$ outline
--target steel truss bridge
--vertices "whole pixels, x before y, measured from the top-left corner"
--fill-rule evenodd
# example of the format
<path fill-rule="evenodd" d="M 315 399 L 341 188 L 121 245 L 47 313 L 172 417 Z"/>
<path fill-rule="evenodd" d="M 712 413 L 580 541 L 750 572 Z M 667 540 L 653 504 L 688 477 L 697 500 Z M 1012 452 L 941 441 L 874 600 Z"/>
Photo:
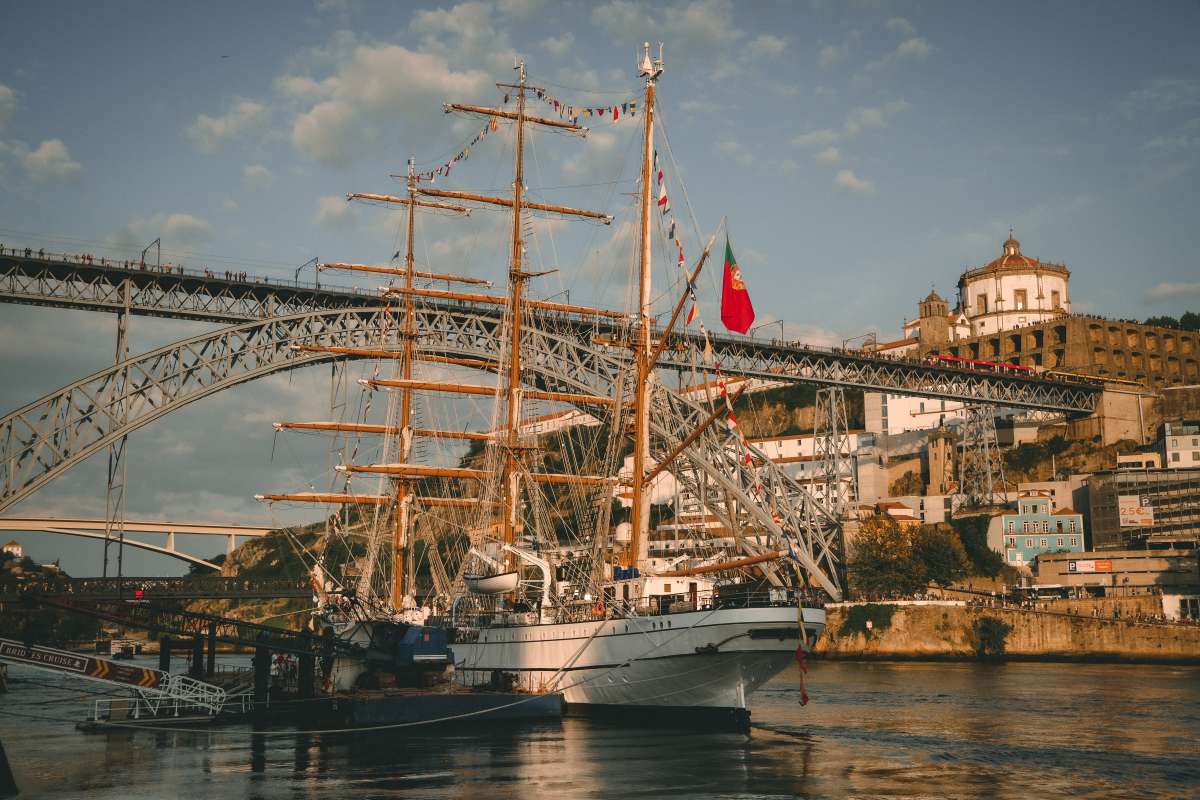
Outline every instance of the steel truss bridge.
<path fill-rule="evenodd" d="M 144 425 L 201 398 L 263 376 L 344 357 L 296 349 L 305 344 L 362 347 L 398 346 L 395 325 L 383 326 L 383 316 L 393 313 L 370 294 L 207 278 L 195 275 L 8 256 L 0 258 L 0 301 L 213 321 L 252 320 L 186 339 L 128 359 L 75 382 L 0 419 L 0 510 L 26 497 L 64 471 Z M 1078 415 L 1094 412 L 1102 386 L 945 368 L 719 335 L 711 341 L 725 374 L 756 376 L 778 381 L 834 385 L 995 405 L 1039 409 Z M 763 529 L 779 548 L 786 547 L 820 585 L 836 597 L 841 595 L 838 526 L 805 490 L 756 450 L 754 466 L 742 463 L 723 426 L 712 426 L 693 442 L 671 468 L 677 480 L 732 530 Z M 601 397 L 629 395 L 632 371 L 628 351 L 595 343 L 628 336 L 629 321 L 539 311 L 543 324 L 528 328 L 522 343 L 530 388 Z M 499 362 L 504 358 L 503 307 L 462 301 L 423 302 L 417 314 L 418 347 L 422 353 Z M 656 382 L 653 394 L 652 458 L 665 459 L 708 414 L 707 409 Z M 692 371 L 696 343 L 683 334 L 662 352 L 663 367 Z M 612 415 L 611 407 L 580 400 L 576 404 L 601 420 Z M 380 330 L 392 330 L 392 340 L 380 343 Z"/>

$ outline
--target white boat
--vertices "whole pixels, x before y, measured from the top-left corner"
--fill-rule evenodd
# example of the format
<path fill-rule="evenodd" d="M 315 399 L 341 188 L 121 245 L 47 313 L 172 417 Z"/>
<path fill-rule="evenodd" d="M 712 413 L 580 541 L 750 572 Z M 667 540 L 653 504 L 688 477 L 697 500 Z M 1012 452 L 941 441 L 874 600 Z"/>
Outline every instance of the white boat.
<path fill-rule="evenodd" d="M 799 608 L 791 603 L 756 607 L 702 608 L 661 614 L 545 624 L 507 624 L 502 618 L 487 626 L 458 628 L 452 645 L 457 679 L 467 685 L 494 684 L 496 673 L 510 673 L 520 687 L 561 691 L 568 703 L 581 706 L 615 706 L 745 710 L 748 696 L 766 681 L 793 663 L 801 643 L 801 625 L 810 648 L 825 628 L 825 610 L 818 608 Z"/>
<path fill-rule="evenodd" d="M 384 436 L 379 463 L 338 465 L 346 479 L 377 475 L 375 492 L 305 492 L 261 498 L 359 506 L 371 521 L 343 637 L 373 637 L 373 622 L 420 612 L 419 622 L 446 626 L 457 683 L 534 692 L 561 692 L 568 703 L 590 708 L 722 710 L 745 716 L 748 696 L 812 647 L 825 628 L 825 611 L 810 587 L 818 585 L 837 596 L 833 548 L 803 539 L 809 520 L 788 498 L 808 495 L 742 438 L 735 437 L 731 401 L 696 405 L 658 379 L 659 360 L 717 235 L 689 271 L 673 219 L 662 225 L 677 252 L 683 288 L 666 328 L 656 329 L 650 277 L 652 210 L 669 211 L 663 174 L 654 145 L 655 87 L 664 65 L 646 48 L 639 66 L 645 97 L 584 116 L 641 115 L 642 143 L 637 211 L 641 224 L 635 313 L 528 298 L 528 279 L 556 271 L 526 271 L 527 210 L 611 222 L 610 215 L 526 199 L 523 160 L 526 125 L 585 135 L 577 107 L 551 99 L 544 88 L 527 85 L 523 61 L 517 83 L 500 83 L 505 103 L 497 108 L 449 103 L 445 108 L 488 120 L 471 145 L 504 122 L 514 126 L 515 174 L 510 198 L 421 186 L 449 173 L 449 166 L 417 175 L 410 160 L 407 197 L 354 193 L 349 197 L 407 206 L 409 234 L 405 268 L 337 263 L 325 267 L 394 275 L 405 281 L 383 293 L 404 300 L 402 337 L 381 329 L 377 349 L 306 345 L 306 349 L 393 359 L 395 377 L 359 380 L 367 391 L 391 390 L 385 422 L 280 423 L 277 427 Z M 479 329 L 501 345 L 487 360 L 420 352 L 415 299 L 474 299 L 478 295 L 414 288 L 413 277 L 484 284 L 486 280 L 414 271 L 412 241 L 416 207 L 466 213 L 468 202 L 512 209 L 508 295 L 485 299 L 507 309 L 498 327 Z M 666 562 L 647 555 L 654 475 L 669 467 L 678 479 L 699 483 L 702 511 L 733 531 L 719 543 L 702 524 L 691 537 L 712 541 Z M 534 374 L 558 345 L 536 328 L 540 321 L 553 326 L 555 313 L 602 321 L 612 329 L 591 343 L 632 354 L 605 385 L 578 381 L 571 364 L 550 376 Z M 434 428 L 415 428 L 410 408 L 416 391 L 494 398 L 488 430 L 466 431 L 458 418 Z M 557 458 L 550 461 L 525 415 L 528 400 L 585 408 L 602 436 L 557 442 Z M 493 373 L 496 379 L 480 383 L 417 380 L 413 370 L 419 357 Z M 413 442 L 470 441 L 478 458 L 451 466 L 411 447 Z M 432 589 L 417 608 L 416 560 L 420 551 Z M 628 489 L 630 521 L 612 525 L 613 502 Z M 630 476 L 617 474 L 626 436 L 634 441 Z M 537 116 L 526 105 L 536 99 L 553 109 L 558 119 Z M 728 425 L 713 426 L 728 411 Z"/>
<path fill-rule="evenodd" d="M 494 575 L 464 575 L 463 578 L 468 590 L 474 594 L 493 595 L 515 592 L 519 586 L 520 579 L 518 571 L 511 571 Z"/>

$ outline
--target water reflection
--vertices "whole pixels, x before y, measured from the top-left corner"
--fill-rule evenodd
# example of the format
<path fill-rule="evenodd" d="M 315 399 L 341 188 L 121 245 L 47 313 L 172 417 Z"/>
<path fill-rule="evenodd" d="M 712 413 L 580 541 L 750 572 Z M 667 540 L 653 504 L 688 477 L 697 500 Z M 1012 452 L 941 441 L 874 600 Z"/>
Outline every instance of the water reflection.
<path fill-rule="evenodd" d="M 1200 783 L 1200 670 L 1169 667 L 1026 664 L 814 664 L 808 687 L 815 701 L 801 709 L 794 674 L 781 676 L 756 694 L 751 735 L 662 727 L 650 721 L 628 727 L 586 717 L 518 727 L 478 724 L 434 732 L 282 735 L 244 730 L 77 733 L 70 724 L 0 715 L 0 733 L 25 797 L 156 798 L 167 796 L 289 798 L 401 797 L 454 798 L 480 794 L 489 798 L 874 796 L 1019 798 L 1068 794 L 1085 797 L 1193 796 Z M 12 691 L 0 699 L 0 710 L 77 719 L 83 714 L 76 683 L 14 669 Z"/>

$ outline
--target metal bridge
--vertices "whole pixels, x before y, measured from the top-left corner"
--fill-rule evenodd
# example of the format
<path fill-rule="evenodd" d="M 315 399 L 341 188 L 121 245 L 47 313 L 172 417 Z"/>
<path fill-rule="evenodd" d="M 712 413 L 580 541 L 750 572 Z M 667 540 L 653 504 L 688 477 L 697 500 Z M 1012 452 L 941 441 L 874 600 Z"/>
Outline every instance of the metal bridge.
<path fill-rule="evenodd" d="M 74 465 L 164 415 L 208 395 L 266 375 L 344 357 L 296 349 L 306 343 L 347 347 L 399 347 L 395 327 L 382 325 L 387 309 L 368 293 L 326 291 L 253 281 L 229 281 L 202 276 L 7 255 L 0 260 L 0 301 L 216 321 L 240 317 L 254 320 L 197 336 L 125 360 L 71 384 L 0 419 L 0 509 L 17 502 Z M 986 404 L 1086 414 L 1095 410 L 1101 386 L 947 368 L 719 335 L 711 343 L 726 375 L 755 375 L 780 381 L 844 386 Z M 838 544 L 828 513 L 815 506 L 809 494 L 758 451 L 756 468 L 745 465 L 721 435 L 710 429 L 692 443 L 671 470 L 694 496 L 714 498 L 710 510 L 734 530 L 751 524 L 780 541 L 796 539 L 795 555 L 833 596 L 840 596 Z M 629 337 L 628 321 L 540 310 L 546 324 L 529 328 L 521 345 L 529 350 L 527 383 L 533 388 L 580 395 L 577 405 L 602 418 L 612 409 L 585 396 L 608 398 L 629 392 L 629 352 L 595 342 Z M 499 362 L 503 355 L 502 307 L 456 300 L 423 303 L 416 315 L 420 353 Z M 708 414 L 706 408 L 654 382 L 652 456 L 661 460 L 674 451 Z M 663 351 L 665 367 L 691 371 L 695 349 L 684 334 Z M 309 309 L 281 316 L 282 310 L 308 305 Z M 380 343 L 380 331 L 387 329 L 393 341 Z M 770 498 L 769 509 L 754 496 Z"/>
<path fill-rule="evenodd" d="M 125 262 L 85 263 L 7 249 L 0 254 L 0 302 L 6 302 L 190 320 L 236 323 L 324 310 L 379 307 L 379 294 L 355 288 L 307 285 L 251 276 L 244 280 L 228 279 L 192 270 L 169 270 Z M 743 336 L 711 336 L 714 352 L 726 373 L 822 385 L 833 385 L 900 394 L 1084 415 L 1095 412 L 1102 385 L 1015 375 L 1005 375 L 807 347 L 794 343 L 766 342 Z M 595 335 L 624 335 L 624 324 L 580 315 L 547 313 L 559 331 L 574 331 L 589 347 Z M 474 301 L 433 301 L 424 304 L 439 310 L 498 318 L 503 309 Z M 664 368 L 691 370 L 691 349 L 685 346 L 664 348 L 660 361 Z M 678 334 L 678 343 L 698 344 L 695 334 Z"/>
<path fill-rule="evenodd" d="M 237 525 L 211 525 L 187 523 L 124 520 L 123 525 L 125 533 L 154 533 L 167 535 L 165 546 L 130 538 L 123 539 L 125 545 L 173 557 L 200 566 L 215 570 L 219 569 L 219 565 L 177 549 L 176 534 L 225 537 L 225 552 L 228 557 L 237 545 L 237 537 L 258 538 L 268 535 L 272 528 Z M 106 520 L 99 519 L 22 517 L 0 517 L 0 531 L 39 532 L 102 540 L 106 539 Z"/>

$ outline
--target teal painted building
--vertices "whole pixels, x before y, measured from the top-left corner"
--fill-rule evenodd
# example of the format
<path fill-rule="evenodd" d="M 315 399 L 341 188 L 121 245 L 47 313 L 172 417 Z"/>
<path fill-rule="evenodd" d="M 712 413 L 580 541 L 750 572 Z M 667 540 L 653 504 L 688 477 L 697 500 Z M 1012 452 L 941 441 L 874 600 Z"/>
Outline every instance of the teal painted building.
<path fill-rule="evenodd" d="M 1038 492 L 1021 495 L 1017 502 L 1017 513 L 1001 515 L 1002 554 L 1007 565 L 1021 569 L 1030 569 L 1038 555 L 1043 553 L 1082 552 L 1086 550 L 1082 515 L 1069 508 L 1052 510 L 1050 494 Z"/>

